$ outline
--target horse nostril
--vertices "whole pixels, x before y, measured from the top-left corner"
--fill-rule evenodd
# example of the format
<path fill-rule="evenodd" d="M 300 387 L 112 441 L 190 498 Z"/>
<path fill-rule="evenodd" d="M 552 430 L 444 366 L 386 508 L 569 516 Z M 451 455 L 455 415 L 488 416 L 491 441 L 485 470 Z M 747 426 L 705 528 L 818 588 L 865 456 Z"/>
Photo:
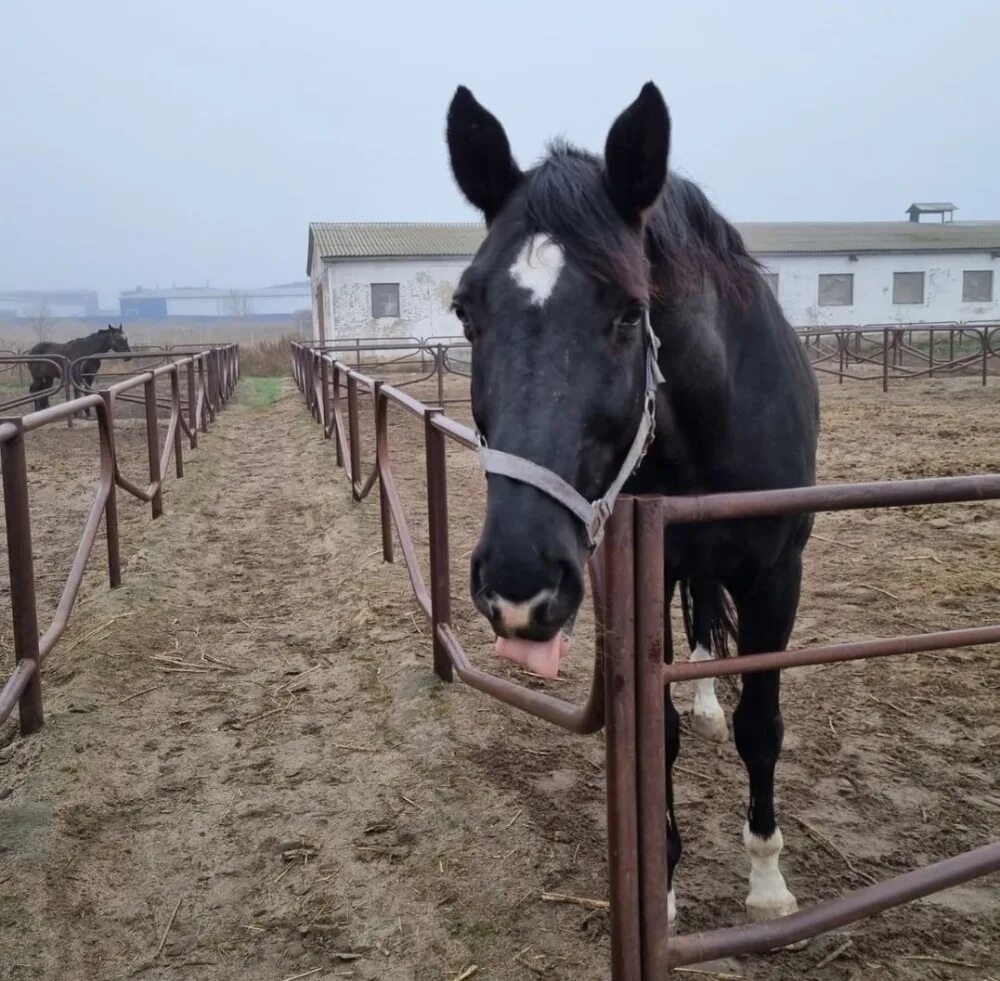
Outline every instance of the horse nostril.
<path fill-rule="evenodd" d="M 485 595 L 486 591 L 483 573 L 484 561 L 480 554 L 477 552 L 473 554 L 470 564 L 470 581 L 471 591 L 474 599 L 486 599 Z"/>

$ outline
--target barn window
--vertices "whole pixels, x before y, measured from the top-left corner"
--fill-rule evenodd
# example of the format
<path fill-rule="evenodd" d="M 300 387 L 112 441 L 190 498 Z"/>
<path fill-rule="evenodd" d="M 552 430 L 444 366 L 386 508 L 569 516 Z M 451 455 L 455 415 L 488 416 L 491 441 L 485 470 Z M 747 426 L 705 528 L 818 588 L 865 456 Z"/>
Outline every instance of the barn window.
<path fill-rule="evenodd" d="M 963 272 L 963 302 L 993 302 L 993 270 L 968 270 Z"/>
<path fill-rule="evenodd" d="M 853 304 L 853 274 L 820 274 L 818 288 L 818 302 L 820 306 L 849 306 Z"/>
<path fill-rule="evenodd" d="M 399 283 L 372 283 L 371 288 L 372 318 L 396 318 L 400 317 L 399 288 Z"/>
<path fill-rule="evenodd" d="M 765 280 L 775 298 L 778 298 L 779 278 L 777 273 L 766 272 L 764 275 Z"/>
<path fill-rule="evenodd" d="M 893 276 L 893 296 L 892 303 L 897 304 L 924 304 L 924 272 L 895 272 Z"/>

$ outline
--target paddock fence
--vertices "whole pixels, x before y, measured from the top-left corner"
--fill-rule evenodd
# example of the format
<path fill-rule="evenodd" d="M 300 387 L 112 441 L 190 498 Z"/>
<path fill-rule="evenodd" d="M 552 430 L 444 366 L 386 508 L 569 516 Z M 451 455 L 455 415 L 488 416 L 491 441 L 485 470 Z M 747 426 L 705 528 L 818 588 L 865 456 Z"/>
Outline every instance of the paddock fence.
<path fill-rule="evenodd" d="M 333 441 L 336 462 L 346 473 L 356 502 L 365 499 L 378 486 L 383 560 L 394 562 L 394 537 L 398 540 L 415 601 L 430 624 L 434 672 L 445 683 L 457 676 L 470 687 L 537 718 L 580 735 L 605 730 L 608 837 L 608 890 L 611 914 L 611 967 L 613 981 L 661 981 L 676 968 L 724 956 L 761 952 L 803 940 L 1000 869 L 1000 842 L 994 842 L 769 922 L 727 927 L 703 933 L 671 936 L 668 927 L 664 707 L 672 682 L 916 653 L 935 653 L 1000 642 L 1000 625 L 970 626 L 945 631 L 748 655 L 736 659 L 673 663 L 669 623 L 664 615 L 666 525 L 845 510 L 1000 500 L 1000 475 L 886 481 L 686 497 L 622 497 L 617 504 L 604 543 L 588 565 L 598 625 L 592 681 L 588 696 L 579 705 L 486 672 L 471 663 L 452 624 L 446 450 L 448 440 L 475 451 L 475 432 L 446 415 L 441 406 L 422 403 L 413 396 L 336 358 L 336 352 L 292 343 L 293 376 L 324 437 Z M 394 478 L 388 412 L 390 404 L 415 416 L 423 423 L 430 581 L 425 580 Z M 362 475 L 358 419 L 363 406 L 374 413 L 375 463 L 370 473 Z M 354 344 L 356 361 L 363 350 Z"/>
<path fill-rule="evenodd" d="M 120 540 L 117 495 L 119 489 L 150 505 L 154 520 L 163 513 L 163 487 L 172 461 L 178 478 L 183 477 L 183 435 L 193 450 L 197 445 L 198 430 L 204 432 L 233 395 L 240 370 L 238 349 L 228 346 L 175 355 L 129 352 L 131 360 L 156 359 L 158 363 L 100 389 L 27 414 L 0 416 L 0 455 L 10 586 L 14 671 L 0 690 L 0 724 L 18 707 L 22 734 L 34 733 L 44 722 L 40 667 L 60 639 L 71 615 L 103 517 L 107 542 L 108 577 L 112 589 L 121 584 Z M 51 624 L 39 634 L 32 541 L 28 447 L 30 434 L 48 425 L 69 419 L 85 410 L 95 411 L 99 441 L 99 480 Z M 147 441 L 148 481 L 137 482 L 123 472 L 115 446 L 116 421 L 121 403 L 136 402 L 143 407 Z M 63 390 L 73 371 L 64 358 L 64 372 L 56 390 Z M 158 422 L 165 411 L 166 429 L 161 447 Z M 158 395 L 159 382 L 168 387 L 169 396 Z M 186 403 L 181 400 L 182 386 L 188 395 Z"/>
<path fill-rule="evenodd" d="M 978 378 L 986 386 L 989 374 L 1000 354 L 1000 324 L 992 322 L 957 322 L 930 324 L 894 324 L 797 328 L 797 333 L 804 344 L 816 371 L 837 377 L 839 384 L 849 381 L 880 383 L 883 391 L 888 393 L 891 383 L 911 379 L 942 377 L 961 375 Z"/>
<path fill-rule="evenodd" d="M 818 373 L 838 378 L 838 383 L 857 382 L 880 384 L 885 393 L 896 383 L 914 379 L 956 376 L 978 378 L 984 386 L 1000 358 L 1000 322 L 957 322 L 929 323 L 805 326 L 794 328 Z M 383 376 L 397 372 L 419 372 L 426 377 L 410 379 L 396 387 L 407 387 L 432 378 L 439 379 L 439 404 L 443 404 L 443 378 L 449 374 L 471 376 L 471 345 L 454 337 L 439 336 L 426 338 L 404 337 L 396 339 L 346 338 L 322 345 L 301 341 L 313 350 L 332 355 L 357 370 L 376 370 Z"/>

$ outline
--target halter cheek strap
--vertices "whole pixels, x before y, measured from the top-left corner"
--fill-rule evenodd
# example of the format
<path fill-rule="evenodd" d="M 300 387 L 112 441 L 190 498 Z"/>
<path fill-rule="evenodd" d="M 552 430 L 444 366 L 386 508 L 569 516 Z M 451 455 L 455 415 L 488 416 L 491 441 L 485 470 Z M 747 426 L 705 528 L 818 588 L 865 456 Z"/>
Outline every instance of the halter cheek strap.
<path fill-rule="evenodd" d="M 653 440 L 655 429 L 655 402 L 658 387 L 664 380 L 657 361 L 659 342 L 652 329 L 648 308 L 644 308 L 643 318 L 646 374 L 643 414 L 629 450 L 616 476 L 602 497 L 591 503 L 570 484 L 554 472 L 523 457 L 489 448 L 480 433 L 479 459 L 486 474 L 500 475 L 535 487 L 562 505 L 579 519 L 584 526 L 591 551 L 596 549 L 602 539 L 605 526 L 623 486 L 638 467 Z"/>

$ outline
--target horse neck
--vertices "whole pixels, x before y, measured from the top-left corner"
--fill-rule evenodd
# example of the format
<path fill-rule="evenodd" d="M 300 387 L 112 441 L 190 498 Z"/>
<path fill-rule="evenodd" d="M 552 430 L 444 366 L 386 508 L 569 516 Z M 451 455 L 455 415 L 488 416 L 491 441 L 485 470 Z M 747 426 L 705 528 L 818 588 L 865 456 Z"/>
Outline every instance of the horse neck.
<path fill-rule="evenodd" d="M 99 331 L 91 335 L 71 342 L 67 346 L 67 354 L 72 358 L 110 351 L 112 341 L 110 335 L 103 331 Z"/>

